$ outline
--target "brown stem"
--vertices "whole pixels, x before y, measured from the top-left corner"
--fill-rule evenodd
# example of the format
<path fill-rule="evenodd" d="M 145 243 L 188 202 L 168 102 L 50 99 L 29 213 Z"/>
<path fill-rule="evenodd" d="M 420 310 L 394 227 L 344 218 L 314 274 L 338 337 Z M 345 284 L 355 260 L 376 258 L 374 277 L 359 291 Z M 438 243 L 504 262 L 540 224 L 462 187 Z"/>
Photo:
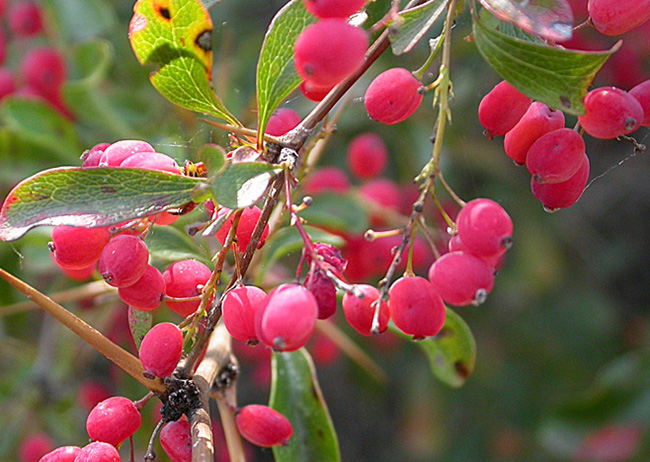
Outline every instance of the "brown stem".
<path fill-rule="evenodd" d="M 236 421 L 236 411 L 237 406 L 236 399 L 236 389 L 234 385 L 224 390 L 223 396 L 217 396 L 216 400 L 227 445 L 231 462 L 246 462 L 245 458 L 245 454 L 242 443 L 241 436 L 237 428 Z"/>

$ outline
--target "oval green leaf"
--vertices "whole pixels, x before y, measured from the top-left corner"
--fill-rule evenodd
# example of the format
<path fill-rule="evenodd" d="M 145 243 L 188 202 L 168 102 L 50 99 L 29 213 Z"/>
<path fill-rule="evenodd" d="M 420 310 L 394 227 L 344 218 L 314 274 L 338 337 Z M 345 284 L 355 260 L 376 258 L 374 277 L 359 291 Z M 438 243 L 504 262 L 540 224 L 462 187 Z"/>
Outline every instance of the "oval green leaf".
<path fill-rule="evenodd" d="M 290 421 L 293 427 L 293 434 L 286 445 L 273 447 L 273 452 L 276 462 L 316 461 L 340 462 L 340 454 L 338 442 L 331 418 L 317 381 L 315 368 L 311 358 L 304 348 L 290 353 L 273 353 L 272 364 L 272 379 L 269 406 L 281 413 Z"/>
<path fill-rule="evenodd" d="M 349 194 L 331 193 L 323 193 L 313 197 L 313 203 L 303 211 L 299 215 L 313 226 L 322 227 L 329 230 L 339 231 L 343 231 L 356 234 L 365 232 L 369 225 L 367 213 L 362 204 L 357 198 Z"/>
<path fill-rule="evenodd" d="M 280 169 L 264 162 L 246 162 L 231 165 L 215 178 L 211 181 L 212 193 L 215 200 L 220 204 L 231 209 L 235 209 L 247 207 L 255 203 L 264 193 L 272 176 Z"/>
<path fill-rule="evenodd" d="M 187 234 L 172 226 L 154 226 L 147 236 L 146 241 L 150 255 L 154 261 L 157 261 L 166 266 L 176 261 L 190 259 L 198 260 L 207 265 L 210 265 L 210 257 L 206 249 L 193 239 Z"/>
<path fill-rule="evenodd" d="M 113 225 L 127 220 L 153 215 L 171 208 L 181 207 L 191 201 L 192 190 L 205 180 L 162 172 L 138 169 L 62 167 L 41 172 L 21 182 L 10 192 L 0 211 L 0 240 L 9 241 L 17 239 L 34 227 L 44 225 L 63 225 L 92 227 Z"/>
<path fill-rule="evenodd" d="M 401 21 L 391 21 L 391 33 L 389 36 L 392 50 L 395 55 L 399 55 L 410 52 L 430 29 L 436 21 L 445 11 L 449 0 L 429 0 L 428 2 L 400 13 Z"/>

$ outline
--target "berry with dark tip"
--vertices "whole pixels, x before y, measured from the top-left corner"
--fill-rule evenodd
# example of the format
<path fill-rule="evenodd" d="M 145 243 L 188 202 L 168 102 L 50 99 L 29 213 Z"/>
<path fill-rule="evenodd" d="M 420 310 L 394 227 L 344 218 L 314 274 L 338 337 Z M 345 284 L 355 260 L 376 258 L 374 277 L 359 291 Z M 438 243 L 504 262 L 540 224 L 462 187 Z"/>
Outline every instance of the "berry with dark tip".
<path fill-rule="evenodd" d="M 373 286 L 366 284 L 359 284 L 355 286 L 365 297 L 359 298 L 350 292 L 346 292 L 343 297 L 342 306 L 345 317 L 348 323 L 360 334 L 366 336 L 372 336 L 371 330 L 375 309 L 374 302 L 379 298 L 380 294 L 379 290 Z M 382 300 L 379 313 L 379 333 L 386 331 L 390 315 L 387 302 Z"/>
<path fill-rule="evenodd" d="M 148 265 L 140 279 L 130 286 L 119 288 L 118 293 L 119 297 L 126 303 L 132 307 L 141 311 L 150 311 L 155 309 L 161 304 L 162 298 L 165 292 L 165 282 L 162 275 L 158 269 L 150 265 Z"/>
<path fill-rule="evenodd" d="M 369 116 L 373 119 L 388 125 L 396 124 L 409 118 L 417 109 L 423 100 L 423 96 L 419 91 L 421 84 L 406 68 L 392 68 L 377 76 L 367 88 L 364 98 L 364 104 Z"/>
<path fill-rule="evenodd" d="M 532 102 L 529 97 L 520 92 L 504 80 L 495 86 L 489 93 L 484 96 L 479 105 L 478 113 L 479 121 L 486 131 L 486 135 L 491 138 L 494 136 L 503 136 L 515 126 L 525 113 Z"/>
<path fill-rule="evenodd" d="M 52 234 L 52 241 L 50 245 L 54 258 L 59 265 L 68 269 L 82 269 L 87 268 L 95 264 L 99 259 L 102 253 L 103 249 L 110 240 L 110 235 L 108 229 L 103 227 L 92 228 L 74 227 L 61 225 L 53 227 Z"/>
<path fill-rule="evenodd" d="M 512 242 L 513 223 L 506 211 L 497 203 L 489 199 L 480 198 L 468 202 L 459 213 L 456 221 L 459 237 L 468 250 L 476 256 L 489 256 L 505 252 Z"/>
<path fill-rule="evenodd" d="M 445 302 L 452 305 L 463 306 L 482 303 L 493 287 L 494 279 L 494 270 L 482 259 L 467 252 L 457 251 L 444 254 L 432 264 L 429 270 L 428 275 L 430 281 Z"/>
<path fill-rule="evenodd" d="M 146 245 L 143 240 L 138 237 L 129 235 L 120 235 L 113 238 L 103 249 L 99 262 L 99 271 L 104 280 L 110 285 L 117 288 L 126 287 L 136 282 L 144 273 L 148 264 L 149 253 Z"/>
<path fill-rule="evenodd" d="M 559 183 L 567 180 L 575 174 L 581 166 L 585 152 L 585 144 L 582 136 L 572 129 L 562 128 L 547 133 L 534 142 L 527 155 L 526 164 L 529 171 L 536 181 L 540 183 Z"/>
<path fill-rule="evenodd" d="M 165 284 L 165 293 L 168 297 L 181 298 L 193 297 L 201 295 L 203 286 L 207 283 L 211 276 L 212 272 L 205 264 L 195 260 L 188 259 L 175 262 L 168 267 L 163 273 L 163 277 Z M 169 308 L 180 315 L 186 317 L 195 312 L 201 301 L 175 301 L 169 300 L 165 302 Z"/>
<path fill-rule="evenodd" d="M 175 324 L 164 322 L 155 325 L 149 330 L 142 340 L 139 350 L 139 358 L 145 370 L 157 377 L 163 378 L 169 376 L 173 372 L 182 356 L 183 344 L 183 335 L 180 329 Z"/>
<path fill-rule="evenodd" d="M 589 177 L 590 167 L 589 160 L 586 154 L 582 158 L 582 163 L 578 171 L 570 178 L 564 182 L 551 184 L 539 184 L 533 177 L 531 180 L 531 189 L 534 197 L 541 202 L 545 209 L 549 211 L 554 211 L 560 209 L 567 208 L 574 204 L 581 196 L 586 186 Z"/>
<path fill-rule="evenodd" d="M 605 139 L 610 139 L 633 132 L 640 126 L 644 119 L 644 112 L 640 103 L 630 94 L 616 87 L 601 87 L 588 92 L 584 100 L 586 113 L 578 117 L 580 124 L 588 134 L 596 138 Z"/>

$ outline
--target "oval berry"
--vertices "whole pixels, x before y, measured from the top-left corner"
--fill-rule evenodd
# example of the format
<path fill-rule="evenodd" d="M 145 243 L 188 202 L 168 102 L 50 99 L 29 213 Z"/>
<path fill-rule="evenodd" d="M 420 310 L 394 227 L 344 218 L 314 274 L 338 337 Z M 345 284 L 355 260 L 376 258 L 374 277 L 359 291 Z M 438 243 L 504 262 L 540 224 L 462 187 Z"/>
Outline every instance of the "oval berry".
<path fill-rule="evenodd" d="M 8 23 L 11 30 L 14 35 L 27 37 L 36 35 L 43 30 L 43 14 L 40 6 L 36 3 L 32 1 L 21 1 L 11 6 L 8 12 Z"/>
<path fill-rule="evenodd" d="M 50 97 L 58 94 L 65 79 L 67 74 L 65 62 L 62 56 L 56 49 L 47 47 L 33 48 L 25 55 L 21 64 L 21 73 L 27 84 L 41 95 Z"/>
<path fill-rule="evenodd" d="M 128 157 L 118 166 L 122 168 L 134 168 L 167 172 L 175 174 L 180 174 L 180 168 L 174 159 L 164 154 L 155 152 L 139 152 Z"/>
<path fill-rule="evenodd" d="M 633 87 L 628 93 L 636 99 L 640 104 L 644 112 L 644 117 L 641 123 L 642 126 L 650 127 L 650 80 L 647 80 Z"/>
<path fill-rule="evenodd" d="M 589 0 L 587 5 L 591 20 L 598 31 L 605 35 L 614 36 L 623 34 L 640 26 L 650 19 L 650 0 Z"/>
<path fill-rule="evenodd" d="M 304 189 L 306 194 L 316 194 L 327 191 L 338 192 L 347 192 L 350 188 L 350 182 L 345 172 L 338 168 L 334 167 L 324 167 L 315 171 L 304 179 Z"/>
<path fill-rule="evenodd" d="M 538 183 L 559 183 L 567 180 L 575 174 L 581 166 L 585 152 L 585 144 L 582 136 L 572 129 L 562 128 L 545 134 L 532 144 L 527 156 L 526 165 L 528 170 Z"/>
<path fill-rule="evenodd" d="M 498 204 L 492 200 L 479 198 L 468 202 L 458 214 L 457 221 L 458 236 L 470 252 L 478 256 L 491 256 L 505 251 L 512 244 L 513 223 L 506 211 Z"/>
<path fill-rule="evenodd" d="M 380 294 L 379 289 L 367 284 L 359 284 L 355 286 L 365 297 L 359 298 L 347 291 L 343 297 L 342 306 L 345 317 L 348 323 L 360 334 L 366 336 L 372 336 L 371 330 L 375 309 L 373 303 L 379 298 Z M 388 305 L 385 301 L 381 301 L 379 316 L 379 333 L 386 331 L 390 315 Z"/>
<path fill-rule="evenodd" d="M 300 124 L 301 119 L 299 115 L 295 110 L 288 108 L 282 108 L 276 110 L 270 118 L 267 124 L 265 132 L 270 135 L 275 136 L 280 136 L 285 134 Z"/>
<path fill-rule="evenodd" d="M 526 112 L 532 101 L 531 99 L 516 89 L 506 81 L 502 81 L 493 88 L 489 93 L 484 96 L 479 105 L 478 112 L 479 121 L 486 131 L 486 136 L 491 137 L 504 135 L 513 128 Z"/>
<path fill-rule="evenodd" d="M 377 76 L 371 83 L 367 89 L 364 98 L 364 105 L 370 117 L 375 120 L 388 125 L 396 124 L 409 118 L 417 109 L 422 102 L 423 96 L 419 91 L 421 84 L 407 69 L 399 68 L 392 68 Z"/>
<path fill-rule="evenodd" d="M 42 457 L 38 462 L 74 462 L 76 457 L 81 452 L 81 448 L 74 446 L 63 446 L 65 447 L 60 447 Z"/>
<path fill-rule="evenodd" d="M 459 251 L 448 253 L 442 256 L 431 265 L 428 274 L 429 280 L 445 302 L 457 306 L 465 306 L 471 304 L 479 304 L 484 301 L 488 293 L 492 290 L 494 281 L 494 271 L 485 261 L 480 258 L 468 253 Z"/>
<path fill-rule="evenodd" d="M 103 249 L 99 262 L 99 271 L 104 280 L 110 285 L 114 287 L 126 287 L 136 282 L 144 273 L 148 264 L 149 253 L 146 245 L 143 240 L 138 237 L 129 235 L 120 235 L 113 238 Z"/>
<path fill-rule="evenodd" d="M 585 153 L 580 168 L 571 178 L 564 182 L 552 184 L 541 184 L 531 178 L 531 189 L 534 197 L 541 202 L 545 209 L 549 211 L 553 211 L 569 207 L 575 203 L 581 196 L 586 186 L 589 176 L 590 169 L 589 160 Z"/>
<path fill-rule="evenodd" d="M 147 142 L 138 140 L 121 140 L 112 144 L 104 149 L 100 159 L 100 164 L 110 167 L 117 167 L 128 158 L 138 153 L 142 153 L 147 152 L 154 153 L 155 149 Z"/>
<path fill-rule="evenodd" d="M 253 286 L 240 286 L 227 293 L 223 300 L 222 309 L 222 317 L 226 328 L 232 337 L 238 340 L 249 342 L 256 342 L 258 341 L 255 331 L 255 316 L 258 309 L 262 306 L 267 294 L 260 288 Z"/>
<path fill-rule="evenodd" d="M 169 376 L 173 372 L 182 356 L 183 344 L 183 335 L 180 329 L 174 324 L 165 322 L 157 324 L 150 329 L 142 340 L 139 350 L 139 357 L 145 370 L 154 375 L 161 378 Z"/>
<path fill-rule="evenodd" d="M 381 137 L 374 133 L 365 133 L 354 138 L 348 147 L 347 154 L 348 164 L 353 175 L 360 179 L 366 179 L 375 177 L 381 174 L 385 169 L 388 159 L 388 149 Z"/>
<path fill-rule="evenodd" d="M 243 209 L 237 228 L 236 235 L 235 235 L 239 252 L 244 253 L 251 239 L 255 227 L 262 213 L 258 206 L 254 206 Z M 216 239 L 222 244 L 224 244 L 234 221 L 234 216 L 231 216 L 224 224 L 215 235 Z M 264 243 L 269 232 L 268 223 L 265 227 L 259 242 L 257 248 L 261 248 Z M 220 217 L 230 212 L 226 207 L 220 209 L 217 216 Z"/>
<path fill-rule="evenodd" d="M 206 265 L 198 261 L 189 259 L 191 260 L 181 260 L 170 265 L 162 274 L 165 284 L 165 293 L 168 297 L 179 298 L 193 297 L 201 295 L 203 286 L 207 283 L 211 276 L 212 272 Z M 190 301 L 176 302 L 168 299 L 166 303 L 169 308 L 180 315 L 186 317 L 195 312 L 201 301 Z"/>
<path fill-rule="evenodd" d="M 113 445 L 103 442 L 92 442 L 82 448 L 74 460 L 74 462 L 120 462 L 121 460 L 119 453 Z"/>
<path fill-rule="evenodd" d="M 108 148 L 111 145 L 107 143 L 100 143 L 95 145 L 90 149 L 85 151 L 81 156 L 81 160 L 83 161 L 82 166 L 84 168 L 94 167 L 98 167 L 100 163 L 101 158 L 104 153 L 104 150 Z"/>
<path fill-rule="evenodd" d="M 178 421 L 167 423 L 163 428 L 160 434 L 160 442 L 163 449 L 172 462 L 191 462 L 192 458 L 192 444 L 190 423 L 186 420 L 178 420 Z"/>
<path fill-rule="evenodd" d="M 643 121 L 644 117 L 643 109 L 638 101 L 628 93 L 615 87 L 602 87 L 588 92 L 584 100 L 586 113 L 578 117 L 580 124 L 588 134 L 596 138 L 605 139 L 611 139 L 621 135 L 630 133 L 637 129 Z"/>
<path fill-rule="evenodd" d="M 143 311 L 151 311 L 159 306 L 165 291 L 165 282 L 162 275 L 158 269 L 150 265 L 148 265 L 140 279 L 130 286 L 119 288 L 118 293 L 119 297 L 126 303 L 136 309 Z"/>
<path fill-rule="evenodd" d="M 277 411 L 267 406 L 259 405 L 248 405 L 239 410 L 236 416 L 236 423 L 239 431 L 244 438 L 257 446 L 268 447 L 283 445 L 289 440 L 293 433 L 293 429 L 291 424 L 287 418 Z"/>
<path fill-rule="evenodd" d="M 446 309 L 441 297 L 433 286 L 427 279 L 417 277 L 403 277 L 396 280 L 390 287 L 388 305 L 390 313 L 390 317 L 398 328 L 403 332 L 410 335 L 417 339 L 435 335 L 442 329 L 446 316 Z"/>
<path fill-rule="evenodd" d="M 347 18 L 361 9 L 365 5 L 365 0 L 302 0 L 307 10 L 315 16 L 319 18 L 329 18 L 333 17 L 340 18 Z"/>
<path fill-rule="evenodd" d="M 90 438 L 95 441 L 107 443 L 116 446 L 134 434 L 140 427 L 142 420 L 141 414 L 132 401 L 126 398 L 117 396 L 109 398 L 97 404 L 88 415 L 86 422 L 86 429 Z"/>
<path fill-rule="evenodd" d="M 110 239 L 108 228 L 99 227 L 95 228 L 72 227 L 70 226 L 61 225 L 53 227 L 52 234 L 52 241 L 50 248 L 56 261 L 59 265 L 68 269 L 82 269 L 87 268 L 95 264 L 99 259 L 102 253 L 103 249 L 108 243 Z"/>

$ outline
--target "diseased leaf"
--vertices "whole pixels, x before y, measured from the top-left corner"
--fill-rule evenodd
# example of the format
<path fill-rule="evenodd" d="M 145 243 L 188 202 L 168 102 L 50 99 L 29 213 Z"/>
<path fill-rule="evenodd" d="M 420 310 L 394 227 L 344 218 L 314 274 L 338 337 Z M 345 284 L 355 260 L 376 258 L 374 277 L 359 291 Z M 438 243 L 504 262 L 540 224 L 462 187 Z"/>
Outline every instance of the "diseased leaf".
<path fill-rule="evenodd" d="M 423 4 L 400 13 L 401 21 L 392 21 L 390 25 L 391 29 L 390 39 L 392 50 L 395 55 L 399 55 L 410 52 L 430 29 L 438 18 L 446 11 L 448 0 L 430 0 Z"/>
<path fill-rule="evenodd" d="M 276 462 L 317 461 L 340 462 L 340 455 L 337 437 L 325 402 L 318 384 L 312 359 L 304 348 L 290 353 L 273 353 L 272 364 L 272 379 L 269 406 L 281 413 L 290 421 L 293 427 L 293 434 L 286 445 L 273 447 L 273 454 Z"/>
<path fill-rule="evenodd" d="M 303 0 L 291 0 L 274 17 L 266 33 L 258 61 L 256 81 L 258 109 L 258 141 L 260 141 L 269 119 L 274 111 L 285 98 L 300 84 L 301 80 L 295 69 L 293 55 L 294 44 L 299 34 L 310 24 L 315 22 L 317 18 L 307 11 L 303 4 Z"/>
<path fill-rule="evenodd" d="M 147 332 L 151 329 L 153 322 L 153 317 L 151 312 L 140 311 L 130 306 L 128 308 L 128 322 L 130 331 L 137 349 L 139 350 L 142 341 Z"/>
<path fill-rule="evenodd" d="M 11 241 L 19 238 L 35 226 L 46 225 L 64 225 L 94 227 L 111 225 L 132 219 L 153 215 L 171 208 L 178 208 L 191 201 L 193 189 L 205 180 L 151 170 L 116 168 L 92 168 L 64 167 L 44 171 L 24 180 L 13 189 L 7 197 L 0 211 L 0 240 Z"/>
<path fill-rule="evenodd" d="M 313 226 L 317 226 L 336 231 L 343 231 L 351 233 L 362 233 L 366 231 L 368 227 L 368 216 L 361 202 L 355 197 L 349 194 L 331 193 L 325 193 L 314 196 L 312 204 L 299 214 L 307 223 Z"/>
<path fill-rule="evenodd" d="M 211 183 L 213 197 L 219 204 L 232 209 L 247 207 L 253 204 L 263 195 L 270 180 L 278 168 L 264 162 L 247 162 L 231 165 L 215 178 Z"/>
<path fill-rule="evenodd" d="M 515 0 L 479 0 L 483 6 L 498 18 L 503 21 L 515 24 L 525 31 L 551 41 L 560 42 L 568 40 L 572 37 L 573 21 L 573 14 L 570 4 L 565 0 L 529 0 L 525 1 Z"/>
<path fill-rule="evenodd" d="M 581 115 L 585 112 L 583 99 L 596 74 L 611 54 L 618 50 L 620 42 L 607 51 L 597 52 L 590 52 L 570 50 L 533 43 L 506 35 L 489 27 L 474 16 L 473 31 L 476 44 L 481 54 L 496 72 L 521 92 L 540 102 L 573 115 Z"/>
<path fill-rule="evenodd" d="M 150 75 L 151 82 L 158 91 L 173 103 L 190 110 L 213 115 L 239 126 L 239 121 L 226 109 L 211 87 L 212 53 L 212 21 L 207 10 L 199 0 L 138 0 L 134 7 L 134 15 L 129 26 L 129 36 L 133 50 L 141 64 L 154 64 L 159 68 Z"/>

